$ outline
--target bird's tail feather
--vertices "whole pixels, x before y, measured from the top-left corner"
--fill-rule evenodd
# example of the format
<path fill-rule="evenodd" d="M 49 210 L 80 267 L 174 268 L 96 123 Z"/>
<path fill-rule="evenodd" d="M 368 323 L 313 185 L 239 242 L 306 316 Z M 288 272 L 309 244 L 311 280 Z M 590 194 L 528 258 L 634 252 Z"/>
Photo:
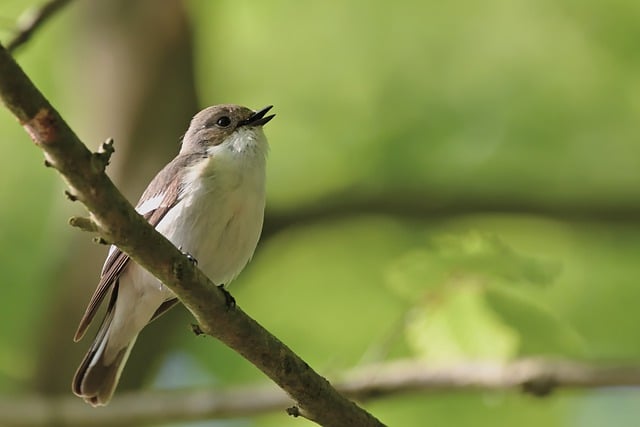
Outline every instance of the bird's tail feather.
<path fill-rule="evenodd" d="M 105 356 L 109 338 L 109 331 L 115 310 L 109 310 L 102 324 L 94 341 L 75 374 L 72 385 L 73 392 L 93 406 L 104 406 L 109 402 L 117 386 L 121 374 L 137 337 L 135 336 L 122 348 L 118 350 L 116 354 L 107 360 Z"/>

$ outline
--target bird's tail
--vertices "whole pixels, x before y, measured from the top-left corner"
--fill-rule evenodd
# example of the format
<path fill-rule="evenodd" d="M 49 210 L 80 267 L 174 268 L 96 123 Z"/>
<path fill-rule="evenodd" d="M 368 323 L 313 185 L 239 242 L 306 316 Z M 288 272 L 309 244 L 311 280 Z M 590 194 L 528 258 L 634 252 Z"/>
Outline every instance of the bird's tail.
<path fill-rule="evenodd" d="M 136 335 L 125 345 L 115 349 L 109 347 L 110 331 L 115 310 L 111 308 L 105 317 L 96 337 L 93 343 L 75 374 L 72 385 L 73 392 L 93 406 L 104 406 L 109 402 L 117 386 L 121 374 L 138 335 Z"/>

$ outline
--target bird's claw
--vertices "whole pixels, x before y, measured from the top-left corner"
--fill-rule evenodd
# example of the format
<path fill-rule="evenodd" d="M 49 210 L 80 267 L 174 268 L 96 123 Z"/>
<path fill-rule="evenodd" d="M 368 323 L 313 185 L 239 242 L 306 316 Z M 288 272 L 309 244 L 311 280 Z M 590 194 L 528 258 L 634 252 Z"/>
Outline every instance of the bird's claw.
<path fill-rule="evenodd" d="M 198 264 L 198 262 L 196 258 L 189 253 L 183 250 L 181 245 L 179 248 L 179 249 L 188 259 L 193 265 L 197 266 Z"/>

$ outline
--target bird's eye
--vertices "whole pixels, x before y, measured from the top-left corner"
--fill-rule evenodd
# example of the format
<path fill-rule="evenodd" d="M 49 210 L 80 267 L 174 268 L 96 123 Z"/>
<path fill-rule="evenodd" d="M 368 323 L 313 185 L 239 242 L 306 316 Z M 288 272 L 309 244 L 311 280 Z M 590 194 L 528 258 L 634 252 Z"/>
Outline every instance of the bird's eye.
<path fill-rule="evenodd" d="M 225 127 L 229 126 L 231 123 L 231 119 L 227 116 L 222 116 L 216 121 L 216 125 L 217 125 L 224 128 Z"/>

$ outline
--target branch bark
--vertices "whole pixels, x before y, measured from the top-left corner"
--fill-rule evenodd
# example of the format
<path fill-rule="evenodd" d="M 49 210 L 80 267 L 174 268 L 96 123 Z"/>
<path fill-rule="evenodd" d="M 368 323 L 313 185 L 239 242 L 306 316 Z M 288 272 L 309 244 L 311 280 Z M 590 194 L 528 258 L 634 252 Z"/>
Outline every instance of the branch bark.
<path fill-rule="evenodd" d="M 601 366 L 562 360 L 529 359 L 505 363 L 468 363 L 447 367 L 431 367 L 420 361 L 408 360 L 372 365 L 343 374 L 343 380 L 336 383 L 336 388 L 347 396 L 364 400 L 378 399 L 387 396 L 414 392 L 519 390 L 543 397 L 558 388 L 592 388 L 640 385 L 640 366 Z M 272 386 L 254 386 L 224 390 L 182 390 L 178 391 L 123 393 L 116 395 L 108 411 L 96 411 L 71 396 L 51 397 L 0 398 L 0 424 L 9 427 L 57 425 L 91 427 L 121 425 L 141 425 L 171 422 L 238 417 L 267 413 L 280 409 L 291 402 L 282 390 Z"/>
<path fill-rule="evenodd" d="M 59 114 L 35 87 L 4 47 L 0 46 L 0 97 L 8 109 L 14 114 L 33 140 L 44 152 L 46 165 L 55 168 L 64 178 L 70 187 L 70 193 L 87 207 L 101 237 L 118 246 L 134 260 L 167 285 L 196 318 L 203 332 L 219 339 L 255 365 L 288 393 L 300 409 L 300 414 L 324 426 L 379 426 L 384 425 L 370 414 L 339 394 L 327 381 L 306 364 L 303 360 L 246 314 L 239 307 L 228 309 L 224 294 L 173 245 L 146 222 L 133 208 L 105 174 L 105 157 L 99 153 L 92 153 L 85 147 Z"/>

